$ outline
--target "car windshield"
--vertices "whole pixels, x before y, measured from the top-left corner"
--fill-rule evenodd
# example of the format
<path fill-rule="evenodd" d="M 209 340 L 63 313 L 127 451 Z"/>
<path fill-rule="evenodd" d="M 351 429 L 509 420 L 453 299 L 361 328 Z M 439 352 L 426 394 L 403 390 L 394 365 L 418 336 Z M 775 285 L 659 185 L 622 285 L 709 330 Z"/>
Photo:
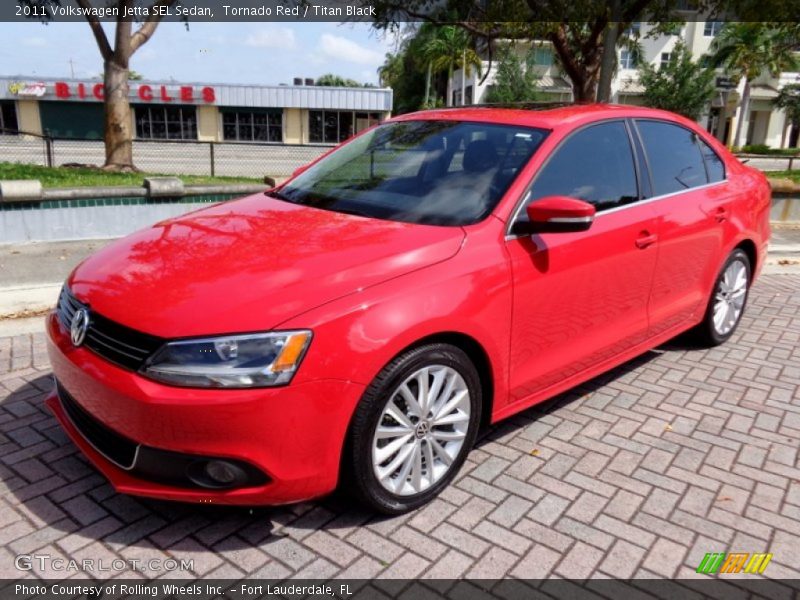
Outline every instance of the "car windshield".
<path fill-rule="evenodd" d="M 387 123 L 372 130 L 341 147 L 278 190 L 275 195 L 289 202 L 340 212 L 396 221 L 451 226 L 466 225 L 480 221 L 490 213 L 519 172 L 540 145 L 547 133 L 543 130 L 519 126 L 445 120 L 419 120 Z"/>

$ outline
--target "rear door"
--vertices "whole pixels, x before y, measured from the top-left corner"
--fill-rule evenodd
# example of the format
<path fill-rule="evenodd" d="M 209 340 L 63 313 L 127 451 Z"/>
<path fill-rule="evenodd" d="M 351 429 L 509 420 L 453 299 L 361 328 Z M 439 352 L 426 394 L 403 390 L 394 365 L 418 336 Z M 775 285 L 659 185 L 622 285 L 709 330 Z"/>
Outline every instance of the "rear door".
<path fill-rule="evenodd" d="M 651 205 L 640 202 L 637 162 L 632 146 L 631 130 L 623 119 L 589 125 L 569 135 L 556 149 L 534 178 L 528 200 L 532 202 L 547 196 L 560 195 L 583 199 L 596 205 L 597 214 L 591 228 L 584 232 L 538 234 L 531 236 L 512 236 L 507 239 L 507 248 L 511 258 L 513 283 L 513 311 L 510 354 L 510 402 L 528 405 L 547 394 L 547 390 L 615 357 L 644 340 L 648 329 L 647 305 L 656 258 L 656 221 Z M 526 219 L 523 205 L 516 218 Z"/>
<path fill-rule="evenodd" d="M 656 335 L 681 325 L 705 309 L 708 291 L 722 259 L 724 229 L 731 210 L 732 196 L 726 183 L 723 162 L 695 131 L 674 123 L 649 119 L 636 119 L 635 124 L 645 151 L 653 189 L 652 206 L 658 218 L 659 240 L 658 253 L 649 308 L 651 335 Z"/>

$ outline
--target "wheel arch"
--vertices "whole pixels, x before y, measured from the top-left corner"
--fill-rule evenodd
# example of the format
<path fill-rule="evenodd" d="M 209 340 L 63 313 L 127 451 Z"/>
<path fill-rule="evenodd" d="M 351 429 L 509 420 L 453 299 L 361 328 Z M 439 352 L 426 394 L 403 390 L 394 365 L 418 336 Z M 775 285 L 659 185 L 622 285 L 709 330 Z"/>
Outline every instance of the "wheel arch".
<path fill-rule="evenodd" d="M 449 344 L 464 351 L 477 369 L 481 385 L 481 421 L 479 425 L 479 432 L 491 423 L 491 417 L 494 400 L 495 384 L 491 361 L 483 345 L 474 337 L 462 332 L 452 331 L 441 331 L 423 336 L 406 345 L 385 362 L 381 369 L 402 355 L 421 346 L 437 343 Z M 357 410 L 353 410 L 346 431 L 339 460 L 339 472 L 337 478 L 337 486 L 343 483 L 350 484 L 352 475 L 346 464 L 352 441 L 352 428 Z"/>
<path fill-rule="evenodd" d="M 491 361 L 485 349 L 476 338 L 461 332 L 447 331 L 428 335 L 412 343 L 399 352 L 396 356 L 400 355 L 421 346 L 434 343 L 445 343 L 458 348 L 465 352 L 477 370 L 481 384 L 481 428 L 491 423 L 491 416 L 494 403 L 494 396 L 495 386 Z"/>
<path fill-rule="evenodd" d="M 758 263 L 758 251 L 755 242 L 749 238 L 745 238 L 737 243 L 733 250 L 740 249 L 746 254 L 750 262 L 750 279 L 752 281 L 757 271 Z"/>

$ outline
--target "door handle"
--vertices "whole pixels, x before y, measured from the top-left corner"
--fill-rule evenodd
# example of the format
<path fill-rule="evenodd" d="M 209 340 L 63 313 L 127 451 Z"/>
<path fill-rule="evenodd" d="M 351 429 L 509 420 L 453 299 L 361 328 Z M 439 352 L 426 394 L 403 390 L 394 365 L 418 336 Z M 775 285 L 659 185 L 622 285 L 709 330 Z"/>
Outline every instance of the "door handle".
<path fill-rule="evenodd" d="M 640 237 L 635 240 L 635 245 L 640 249 L 644 249 L 655 243 L 657 240 L 657 235 L 645 231 L 640 234 Z"/>
<path fill-rule="evenodd" d="M 715 209 L 712 214 L 715 220 L 720 223 L 725 221 L 728 217 L 728 208 L 721 206 Z"/>

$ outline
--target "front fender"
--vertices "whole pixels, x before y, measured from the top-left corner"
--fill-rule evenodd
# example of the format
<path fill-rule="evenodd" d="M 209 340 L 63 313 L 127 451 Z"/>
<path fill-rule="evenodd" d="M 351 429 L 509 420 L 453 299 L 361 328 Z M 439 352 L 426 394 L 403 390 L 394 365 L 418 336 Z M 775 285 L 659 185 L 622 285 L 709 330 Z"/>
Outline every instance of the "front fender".
<path fill-rule="evenodd" d="M 295 378 L 296 382 L 325 378 L 340 379 L 368 385 L 386 364 L 403 351 L 424 338 L 443 333 L 456 333 L 470 337 L 482 347 L 489 360 L 494 393 L 492 413 L 506 404 L 507 398 L 509 335 L 511 324 L 511 290 L 509 266 L 501 247 L 496 243 L 479 244 L 474 240 L 452 259 L 391 280 L 356 293 L 293 318 L 279 325 L 282 329 L 310 328 L 314 337 L 308 352 Z"/>

